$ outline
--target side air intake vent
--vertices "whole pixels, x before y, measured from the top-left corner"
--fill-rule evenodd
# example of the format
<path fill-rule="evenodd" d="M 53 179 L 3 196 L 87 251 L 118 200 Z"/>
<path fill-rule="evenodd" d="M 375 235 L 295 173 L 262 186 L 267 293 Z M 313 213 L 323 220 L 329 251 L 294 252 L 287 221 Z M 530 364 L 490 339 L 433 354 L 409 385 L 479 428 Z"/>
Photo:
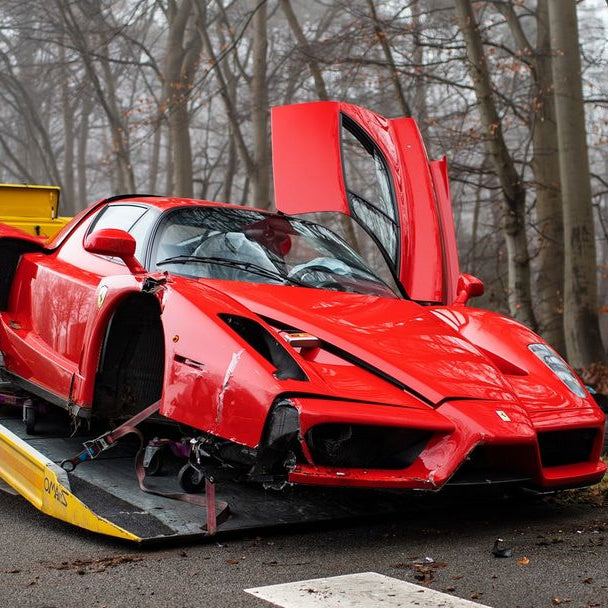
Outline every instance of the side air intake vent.
<path fill-rule="evenodd" d="M 307 376 L 283 345 L 267 330 L 253 319 L 236 315 L 220 314 L 219 317 L 234 331 L 264 358 L 276 368 L 275 377 L 282 380 L 289 379 L 304 381 L 308 381 Z"/>

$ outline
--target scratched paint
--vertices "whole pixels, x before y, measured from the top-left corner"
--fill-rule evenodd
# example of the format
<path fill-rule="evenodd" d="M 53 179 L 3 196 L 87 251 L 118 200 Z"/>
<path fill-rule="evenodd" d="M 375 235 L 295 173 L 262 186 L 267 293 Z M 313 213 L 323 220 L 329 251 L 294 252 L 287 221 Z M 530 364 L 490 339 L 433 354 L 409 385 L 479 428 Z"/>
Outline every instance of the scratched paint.
<path fill-rule="evenodd" d="M 244 352 L 242 348 L 240 351 L 233 353 L 229 366 L 227 368 L 223 379 L 222 386 L 217 396 L 216 424 L 220 423 L 222 418 L 225 395 L 227 391 L 229 383 L 233 375 L 240 358 Z"/>

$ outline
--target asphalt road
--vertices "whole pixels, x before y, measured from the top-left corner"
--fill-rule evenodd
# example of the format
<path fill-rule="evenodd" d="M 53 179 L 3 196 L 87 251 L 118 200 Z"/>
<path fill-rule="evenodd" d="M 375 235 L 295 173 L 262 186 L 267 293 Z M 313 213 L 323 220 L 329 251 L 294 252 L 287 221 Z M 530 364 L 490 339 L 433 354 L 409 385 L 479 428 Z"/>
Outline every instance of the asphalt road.
<path fill-rule="evenodd" d="M 38 607 L 43 608 L 70 606 L 111 607 L 196 606 L 261 607 L 270 605 L 243 592 L 247 588 L 313 578 L 372 571 L 419 584 L 494 607 L 608 607 L 608 508 L 559 502 L 482 499 L 440 496 L 413 502 L 412 510 L 388 521 L 365 522 L 286 533 L 247 537 L 203 544 L 145 550 L 84 532 L 42 515 L 21 498 L 0 493 L 0 606 Z M 495 558 L 491 550 L 498 536 L 514 551 L 511 558 Z"/>

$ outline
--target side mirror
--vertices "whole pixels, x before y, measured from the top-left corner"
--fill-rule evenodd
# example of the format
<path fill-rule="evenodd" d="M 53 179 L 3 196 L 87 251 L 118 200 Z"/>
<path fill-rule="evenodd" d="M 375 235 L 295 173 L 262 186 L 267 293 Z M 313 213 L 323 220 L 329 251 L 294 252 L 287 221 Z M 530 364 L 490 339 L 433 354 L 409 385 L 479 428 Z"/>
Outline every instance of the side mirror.
<path fill-rule="evenodd" d="M 147 272 L 134 256 L 136 248 L 136 241 L 130 234 L 123 230 L 106 228 L 95 231 L 87 236 L 84 243 L 84 249 L 89 252 L 98 255 L 116 257 L 122 259 L 132 273 L 138 274 Z"/>
<path fill-rule="evenodd" d="M 469 299 L 475 297 L 483 295 L 484 291 L 484 284 L 480 279 L 472 275 L 466 274 L 460 274 L 457 285 L 457 295 L 454 304 L 457 305 L 466 305 Z"/>

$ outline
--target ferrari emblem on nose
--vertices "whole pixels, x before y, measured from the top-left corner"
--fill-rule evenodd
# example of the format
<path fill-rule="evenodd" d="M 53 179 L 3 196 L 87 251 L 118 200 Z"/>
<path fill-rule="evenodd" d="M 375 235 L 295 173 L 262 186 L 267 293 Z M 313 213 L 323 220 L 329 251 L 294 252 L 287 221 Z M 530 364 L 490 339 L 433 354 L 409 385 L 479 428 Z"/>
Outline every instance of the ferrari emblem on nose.
<path fill-rule="evenodd" d="M 500 410 L 496 410 L 497 415 L 504 421 L 506 422 L 510 422 L 511 420 L 510 418 L 504 411 Z"/>

